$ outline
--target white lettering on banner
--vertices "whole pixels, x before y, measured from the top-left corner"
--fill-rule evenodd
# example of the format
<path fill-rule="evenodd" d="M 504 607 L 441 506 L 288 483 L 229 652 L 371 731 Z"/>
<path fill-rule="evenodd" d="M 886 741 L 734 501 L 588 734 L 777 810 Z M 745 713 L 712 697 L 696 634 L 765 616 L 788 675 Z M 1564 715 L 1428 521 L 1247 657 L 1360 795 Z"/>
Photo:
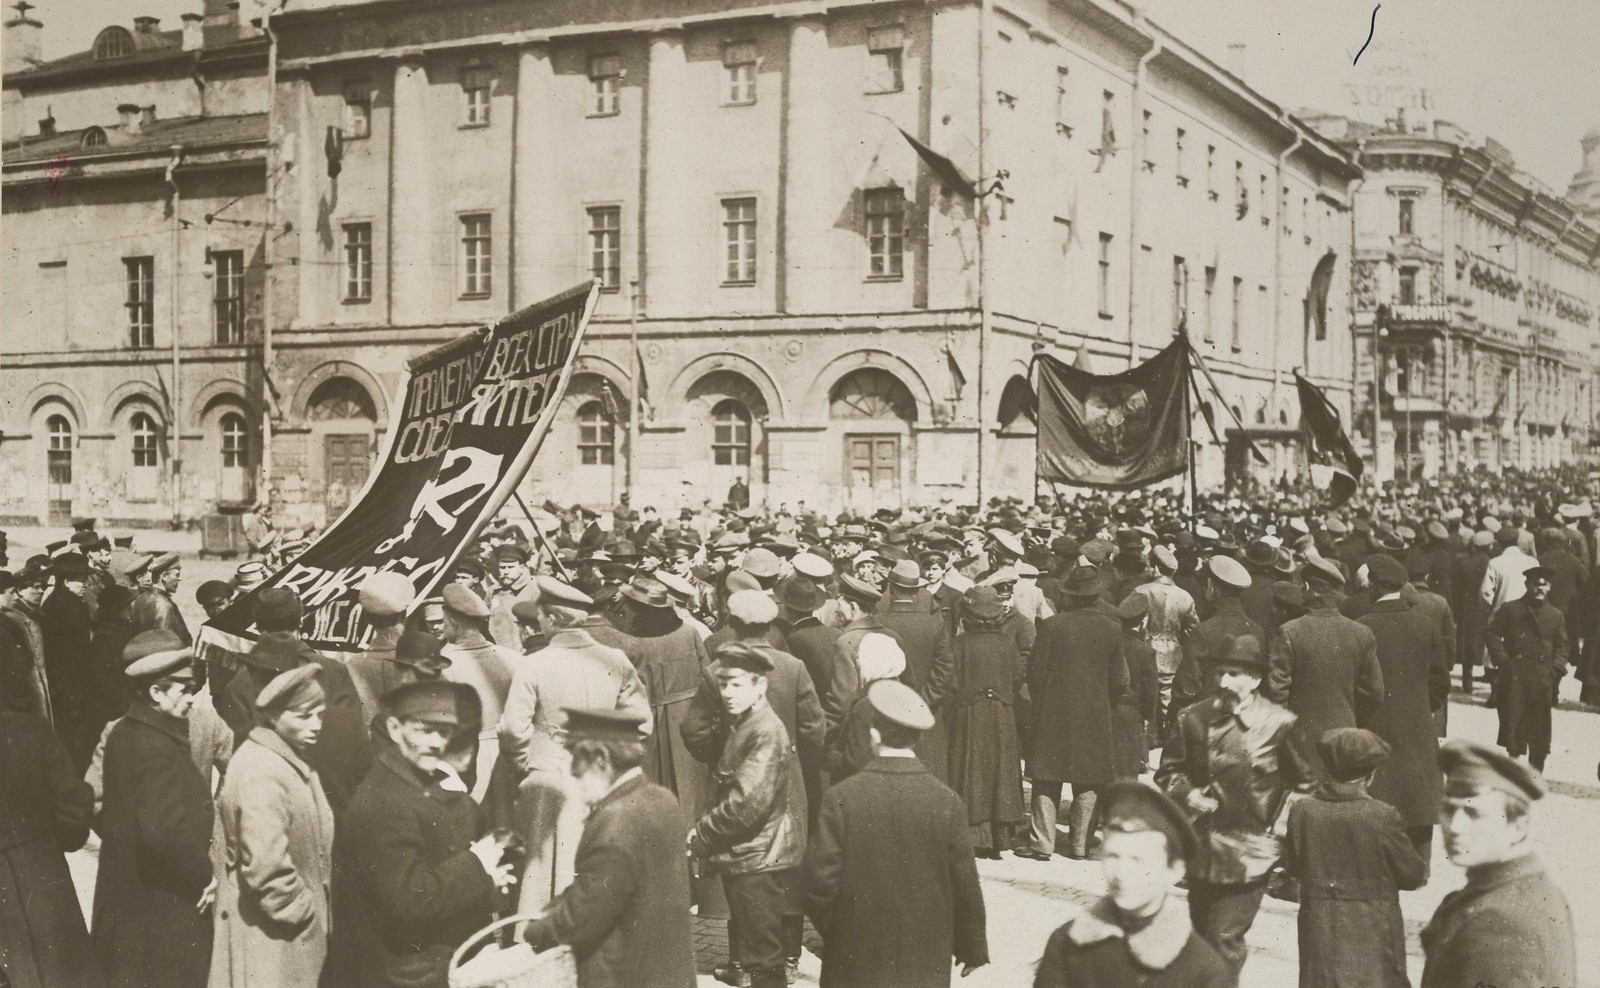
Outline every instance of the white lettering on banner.
<path fill-rule="evenodd" d="M 441 454 L 448 448 L 454 415 L 449 413 L 408 421 L 397 438 L 394 462 L 401 464 L 425 460 Z"/>
<path fill-rule="evenodd" d="M 412 538 L 418 522 L 425 517 L 434 522 L 447 537 L 462 519 L 470 517 L 469 507 L 492 488 L 499 478 L 504 457 L 473 447 L 451 449 L 439 472 L 439 477 L 445 476 L 458 466 L 464 467 L 460 472 L 446 480 L 432 479 L 424 486 L 413 503 L 407 523 L 397 535 L 381 544 L 375 551 L 379 554 L 389 553 Z M 469 491 L 473 493 L 453 512 L 441 502 Z"/>
<path fill-rule="evenodd" d="M 508 427 L 532 425 L 537 422 L 546 405 L 552 380 L 559 379 L 559 370 L 527 378 L 481 384 L 475 390 L 473 397 L 462 409 L 463 421 L 473 426 Z"/>

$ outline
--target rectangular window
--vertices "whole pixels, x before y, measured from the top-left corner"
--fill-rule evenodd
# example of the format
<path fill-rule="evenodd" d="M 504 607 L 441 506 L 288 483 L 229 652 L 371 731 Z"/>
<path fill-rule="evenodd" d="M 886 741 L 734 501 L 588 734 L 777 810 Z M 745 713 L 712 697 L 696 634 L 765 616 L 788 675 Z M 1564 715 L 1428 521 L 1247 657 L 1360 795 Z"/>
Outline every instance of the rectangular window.
<path fill-rule="evenodd" d="M 125 307 L 127 311 L 130 347 L 140 349 L 153 347 L 153 314 L 154 262 L 153 257 L 124 258 L 126 286 L 126 298 Z"/>
<path fill-rule="evenodd" d="M 355 80 L 344 83 L 343 138 L 347 140 L 365 138 L 370 135 L 370 121 L 372 97 L 370 83 L 365 80 Z"/>
<path fill-rule="evenodd" d="M 872 29 L 868 33 L 868 69 L 867 90 L 868 94 L 898 92 L 903 90 L 903 56 L 905 41 L 904 28 L 897 25 Z"/>
<path fill-rule="evenodd" d="M 1416 304 L 1417 299 L 1416 285 L 1418 269 L 1413 267 L 1400 268 L 1398 280 L 1398 303 L 1404 305 Z"/>
<path fill-rule="evenodd" d="M 1231 333 L 1230 342 L 1232 351 L 1239 352 L 1242 344 L 1243 294 L 1242 288 L 1243 282 L 1241 277 L 1233 277 L 1232 282 L 1231 307 Z"/>
<path fill-rule="evenodd" d="M 1175 256 L 1173 260 L 1172 279 L 1172 324 L 1174 331 L 1186 327 L 1186 319 L 1188 307 L 1188 276 L 1186 258 Z"/>
<path fill-rule="evenodd" d="M 589 60 L 589 70 L 590 90 L 588 108 L 588 116 L 608 116 L 619 114 L 619 99 L 622 71 L 620 54 L 593 55 Z"/>
<path fill-rule="evenodd" d="M 620 287 L 620 261 L 621 211 L 619 205 L 588 208 L 589 246 L 591 276 L 599 281 L 603 291 L 618 291 Z"/>
<path fill-rule="evenodd" d="M 214 251 L 211 255 L 214 267 L 213 280 L 213 294 L 215 339 L 218 344 L 235 344 L 244 342 L 244 256 L 242 251 Z"/>
<path fill-rule="evenodd" d="M 460 250 L 461 296 L 466 297 L 483 297 L 491 294 L 491 219 L 489 214 L 466 214 L 460 217 Z"/>
<path fill-rule="evenodd" d="M 752 43 L 728 44 L 724 50 L 724 70 L 725 74 L 723 100 L 724 105 L 743 105 L 755 103 L 757 98 L 757 72 L 758 58 L 756 45 Z"/>
<path fill-rule="evenodd" d="M 353 223 L 343 225 L 344 241 L 344 301 L 349 302 L 365 302 L 371 299 L 372 288 L 373 246 L 371 223 Z"/>
<path fill-rule="evenodd" d="M 896 187 L 865 190 L 864 196 L 867 242 L 870 261 L 869 276 L 873 278 L 898 279 L 903 277 L 904 241 L 904 212 L 905 200 L 903 191 Z"/>
<path fill-rule="evenodd" d="M 470 67 L 462 73 L 462 127 L 488 126 L 490 120 L 491 75 L 487 69 L 480 67 Z"/>
<path fill-rule="evenodd" d="M 752 198 L 735 198 L 721 200 L 725 266 L 723 279 L 725 284 L 754 284 L 756 277 L 756 200 Z"/>
<path fill-rule="evenodd" d="M 1100 233 L 1099 238 L 1098 275 L 1098 314 L 1103 318 L 1111 318 L 1111 253 L 1113 236 L 1108 233 Z"/>
<path fill-rule="evenodd" d="M 1214 293 L 1217 271 L 1215 266 L 1206 266 L 1204 273 L 1205 281 L 1204 288 L 1203 339 L 1209 343 L 1214 341 Z"/>
<path fill-rule="evenodd" d="M 1414 210 L 1415 200 L 1410 196 L 1399 198 L 1398 205 L 1398 231 L 1400 235 L 1414 235 Z"/>

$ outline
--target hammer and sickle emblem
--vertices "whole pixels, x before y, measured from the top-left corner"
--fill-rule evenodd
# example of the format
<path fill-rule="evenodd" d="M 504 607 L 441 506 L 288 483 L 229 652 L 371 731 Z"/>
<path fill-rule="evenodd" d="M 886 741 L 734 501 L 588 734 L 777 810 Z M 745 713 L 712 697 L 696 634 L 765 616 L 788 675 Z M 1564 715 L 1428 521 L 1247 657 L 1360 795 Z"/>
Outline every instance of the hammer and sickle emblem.
<path fill-rule="evenodd" d="M 465 504 L 475 501 L 499 479 L 504 456 L 474 448 L 451 449 L 434 480 L 430 480 L 418 494 L 406 524 L 400 533 L 378 546 L 375 551 L 379 554 L 386 554 L 413 538 L 418 521 L 425 517 L 434 522 L 444 535 L 448 535 L 468 514 L 463 510 L 453 513 L 442 504 L 446 500 L 470 492 Z M 460 471 L 446 480 L 439 480 L 460 466 Z"/>

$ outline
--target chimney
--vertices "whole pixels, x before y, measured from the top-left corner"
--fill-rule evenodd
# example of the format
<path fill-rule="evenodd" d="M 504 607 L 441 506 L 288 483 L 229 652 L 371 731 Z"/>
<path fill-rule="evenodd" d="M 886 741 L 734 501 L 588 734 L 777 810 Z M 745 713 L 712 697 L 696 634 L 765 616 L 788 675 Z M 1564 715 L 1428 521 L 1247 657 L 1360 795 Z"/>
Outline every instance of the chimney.
<path fill-rule="evenodd" d="M 204 45 L 203 28 L 204 16 L 190 12 L 182 15 L 182 51 L 192 51 L 202 49 Z"/>
<path fill-rule="evenodd" d="M 153 104 L 140 107 L 140 129 L 145 130 L 156 122 L 156 106 Z"/>
<path fill-rule="evenodd" d="M 0 70 L 7 74 L 28 69 L 42 64 L 42 23 L 28 15 L 34 5 L 25 0 L 17 0 L 12 9 L 16 12 L 4 21 L 3 60 Z"/>
<path fill-rule="evenodd" d="M 137 34 L 144 34 L 148 35 L 157 33 L 160 19 L 152 16 L 140 16 L 134 18 L 134 32 Z"/>
<path fill-rule="evenodd" d="M 121 125 L 125 133 L 132 135 L 140 134 L 142 128 L 141 109 L 137 104 L 125 103 L 117 105 L 117 111 L 121 119 Z"/>
<path fill-rule="evenodd" d="M 238 22 L 238 5 L 230 3 L 229 0 L 204 0 L 203 15 L 205 25 L 212 28 L 236 26 Z"/>
<path fill-rule="evenodd" d="M 47 105 L 47 115 L 39 120 L 39 136 L 44 137 L 54 136 L 56 132 L 55 121 L 51 108 Z"/>
<path fill-rule="evenodd" d="M 1227 69 L 1233 75 L 1242 80 L 1245 72 L 1245 64 L 1246 44 L 1242 42 L 1233 42 L 1228 45 L 1228 60 Z"/>

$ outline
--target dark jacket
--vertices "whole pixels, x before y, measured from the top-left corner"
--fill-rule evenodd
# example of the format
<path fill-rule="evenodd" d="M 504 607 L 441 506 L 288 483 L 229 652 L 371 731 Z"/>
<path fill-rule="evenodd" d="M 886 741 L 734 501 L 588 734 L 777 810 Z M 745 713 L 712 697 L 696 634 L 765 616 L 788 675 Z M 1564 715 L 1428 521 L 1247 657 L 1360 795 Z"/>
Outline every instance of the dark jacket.
<path fill-rule="evenodd" d="M 1379 768 L 1370 790 L 1373 797 L 1397 807 L 1407 827 L 1435 825 L 1442 795 L 1442 779 L 1437 766 L 1438 739 L 1433 725 L 1433 711 L 1447 702 L 1449 683 L 1444 646 L 1435 623 L 1423 612 L 1398 599 L 1377 601 L 1360 622 L 1375 633 L 1386 698 L 1366 726 L 1389 743 L 1394 751 Z"/>
<path fill-rule="evenodd" d="M 1285 868 L 1299 879 L 1299 941 L 1300 988 L 1407 988 L 1405 932 L 1398 891 L 1419 888 L 1426 879 L 1426 866 L 1406 835 L 1399 813 L 1390 805 L 1370 797 L 1358 783 L 1326 783 L 1311 797 L 1290 807 L 1285 845 Z"/>
<path fill-rule="evenodd" d="M 426 780 L 392 747 L 385 747 L 352 797 L 335 831 L 335 913 L 330 946 L 330 983 L 345 988 L 445 988 L 448 962 L 454 949 L 490 921 L 495 887 L 478 859 L 467 848 L 485 832 L 482 809 L 465 794 L 445 791 Z"/>
<path fill-rule="evenodd" d="M 719 873 L 736 875 L 788 870 L 799 864 L 804 852 L 806 837 L 804 810 L 789 799 L 790 775 L 798 769 L 784 725 L 765 698 L 744 713 L 732 726 L 713 775 L 713 791 L 710 807 L 695 825 L 696 853 L 708 857 Z"/>
<path fill-rule="evenodd" d="M 99 828 L 102 838 L 94 900 L 92 930 L 96 951 L 109 985 L 120 987 L 183 988 L 207 984 L 213 933 L 211 916 L 196 907 L 213 874 L 209 855 L 214 815 L 209 785 L 191 760 L 186 722 L 165 714 L 144 699 L 136 700 L 108 736 L 104 760 L 104 796 Z"/>
<path fill-rule="evenodd" d="M 1160 689 L 1158 662 L 1155 650 L 1149 642 L 1125 629 L 1123 637 L 1124 655 L 1129 677 L 1128 688 L 1113 709 L 1114 730 L 1116 738 L 1116 766 L 1119 777 L 1135 777 L 1149 771 L 1148 762 L 1152 736 L 1159 729 Z"/>
<path fill-rule="evenodd" d="M 812 615 L 806 615 L 793 623 L 785 635 L 789 646 L 788 651 L 801 661 L 810 675 L 814 689 L 820 699 L 826 697 L 830 687 L 835 644 L 842 633 L 841 629 L 829 627 Z"/>
<path fill-rule="evenodd" d="M 826 988 L 892 988 L 949 985 L 952 959 L 965 964 L 984 964 L 988 958 L 982 890 L 967 833 L 967 812 L 960 799 L 926 771 L 917 758 L 876 758 L 859 773 L 829 790 L 824 799 L 817 830 L 805 860 L 805 909 L 826 945 L 820 984 Z"/>
<path fill-rule="evenodd" d="M 541 951 L 562 943 L 572 946 L 577 961 L 579 988 L 691 988 L 696 982 L 694 946 L 691 926 L 689 874 L 684 862 L 683 837 L 676 797 L 668 790 L 639 776 L 618 785 L 591 808 L 577 851 L 575 879 L 527 930 L 526 939 Z"/>
<path fill-rule="evenodd" d="M 883 624 L 898 634 L 906 657 L 906 669 L 899 679 L 920 694 L 936 715 L 935 727 L 921 734 L 916 747 L 917 755 L 935 778 L 946 780 L 948 771 L 947 700 L 954 683 L 954 670 L 947 624 L 943 616 L 932 612 L 922 603 L 914 600 L 896 600 L 887 604 L 879 614 Z"/>
<path fill-rule="evenodd" d="M 1072 608 L 1041 622 L 1027 670 L 1027 681 L 1032 703 L 1032 744 L 1028 770 L 1029 778 L 1081 785 L 1108 783 L 1116 776 L 1112 711 L 1128 688 L 1128 672 L 1123 653 L 1123 634 L 1119 624 L 1090 606 Z"/>
<path fill-rule="evenodd" d="M 1529 749 L 1547 751 L 1550 744 L 1550 709 L 1554 704 L 1557 685 L 1564 676 L 1571 654 L 1564 615 L 1551 604 L 1535 605 L 1526 597 L 1504 604 L 1490 620 L 1484 637 L 1494 665 L 1502 671 L 1496 681 L 1493 700 L 1500 714 L 1497 743 L 1518 755 Z"/>
<path fill-rule="evenodd" d="M 1215 949 L 1193 931 L 1187 909 L 1176 897 L 1170 895 L 1149 925 L 1130 934 L 1118 924 L 1116 910 L 1109 900 L 1102 899 L 1057 929 L 1050 937 L 1036 971 L 1032 988 L 1225 988 L 1233 982 L 1230 971 Z"/>
<path fill-rule="evenodd" d="M 949 703 L 949 783 L 966 804 L 969 825 L 1018 823 L 1027 816 L 1022 799 L 1019 746 L 1013 710 L 1017 698 L 1025 687 L 1025 670 L 1013 638 L 1000 628 L 978 628 L 961 632 L 954 641 L 955 691 Z"/>
<path fill-rule="evenodd" d="M 138 593 L 132 604 L 131 613 L 135 634 L 146 630 L 161 629 L 174 631 L 186 646 L 193 643 L 192 636 L 177 605 L 161 587 L 152 587 Z"/>
<path fill-rule="evenodd" d="M 1262 687 L 1264 695 L 1292 710 L 1317 779 L 1326 779 L 1315 745 L 1325 731 L 1339 727 L 1366 727 L 1384 699 L 1384 680 L 1377 654 L 1377 639 L 1370 628 L 1339 613 L 1332 607 L 1322 603 L 1303 616 L 1282 624 L 1271 645 L 1270 672 Z"/>
<path fill-rule="evenodd" d="M 1204 665 L 1211 656 L 1219 655 L 1230 639 L 1246 636 L 1254 637 L 1266 651 L 1268 642 L 1265 630 L 1247 615 L 1238 597 L 1222 596 L 1211 601 L 1211 611 L 1183 644 L 1183 658 L 1173 681 L 1171 703 L 1168 713 L 1170 722 L 1180 710 L 1198 700 L 1205 690 Z"/>
<path fill-rule="evenodd" d="M 92 623 L 88 605 L 76 594 L 58 585 L 42 603 L 39 621 L 44 643 L 46 667 L 50 688 L 55 731 L 80 774 L 86 767 L 100 734 L 115 712 L 102 709 L 91 664 Z"/>
<path fill-rule="evenodd" d="M 80 779 L 47 722 L 34 715 L 0 711 L 0 965 L 12 988 L 52 988 L 57 985 L 96 988 L 104 984 L 64 854 L 82 847 L 89 833 L 94 797 L 90 786 Z"/>
<path fill-rule="evenodd" d="M 1473 988 L 1480 985 L 1515 986 L 1563 986 L 1577 984 L 1575 934 L 1567 897 L 1538 860 L 1531 856 L 1469 869 L 1465 887 L 1446 896 L 1420 935 L 1426 959 L 1420 988 Z"/>

